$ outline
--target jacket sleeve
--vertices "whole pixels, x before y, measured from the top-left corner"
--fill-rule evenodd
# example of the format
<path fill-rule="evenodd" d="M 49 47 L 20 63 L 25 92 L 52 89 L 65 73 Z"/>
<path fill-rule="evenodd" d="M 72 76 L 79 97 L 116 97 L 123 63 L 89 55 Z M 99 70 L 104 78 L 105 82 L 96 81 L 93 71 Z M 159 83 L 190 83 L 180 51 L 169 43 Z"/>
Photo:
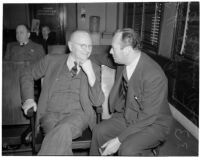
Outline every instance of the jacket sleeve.
<path fill-rule="evenodd" d="M 5 57 L 4 55 L 4 60 L 9 60 L 10 58 L 10 46 L 11 48 L 10 43 L 8 43 L 6 48 Z"/>
<path fill-rule="evenodd" d="M 89 84 L 89 98 L 93 104 L 95 106 L 99 106 L 103 104 L 104 100 L 105 99 L 104 94 L 101 87 L 101 78 L 100 71 L 100 67 L 96 66 L 98 65 L 93 64 L 93 68 L 96 76 L 96 79 L 94 85 L 91 87 Z"/>
<path fill-rule="evenodd" d="M 101 54 L 92 54 L 90 57 L 91 60 L 98 65 L 101 66 L 101 65 L 105 65 L 113 69 L 116 69 L 117 67 L 117 65 L 114 61 L 111 55 L 107 53 L 103 53 Z"/>
<path fill-rule="evenodd" d="M 48 56 L 45 56 L 45 57 L 31 66 L 30 66 L 27 68 L 21 73 L 20 80 L 21 93 L 22 101 L 24 101 L 28 99 L 34 99 L 34 80 L 37 80 L 41 78 L 45 75 L 46 70 L 48 66 Z"/>
<path fill-rule="evenodd" d="M 37 58 L 40 59 L 44 57 L 45 56 L 45 52 L 44 48 L 40 45 L 38 45 L 38 50 L 37 48 L 38 56 Z"/>
<path fill-rule="evenodd" d="M 125 140 L 128 136 L 144 129 L 145 127 L 154 123 L 158 115 L 158 113 L 162 105 L 168 105 L 166 104 L 167 100 L 167 87 L 168 89 L 167 79 L 163 76 L 161 76 L 157 75 L 157 76 L 147 79 L 144 82 L 144 95 L 142 99 L 141 108 L 142 106 L 142 111 L 140 111 L 139 116 L 136 122 L 121 133 L 118 138 L 121 142 Z"/>

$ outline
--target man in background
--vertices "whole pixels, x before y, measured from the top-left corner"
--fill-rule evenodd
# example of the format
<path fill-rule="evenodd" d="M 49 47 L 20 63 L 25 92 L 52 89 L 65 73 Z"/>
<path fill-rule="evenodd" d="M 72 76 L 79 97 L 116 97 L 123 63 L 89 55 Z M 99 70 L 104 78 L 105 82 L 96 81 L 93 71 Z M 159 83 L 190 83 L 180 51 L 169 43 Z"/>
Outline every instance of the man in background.
<path fill-rule="evenodd" d="M 30 31 L 27 26 L 22 24 L 23 25 L 18 25 L 16 28 L 16 36 L 17 42 L 14 42 L 8 43 L 5 55 L 4 60 L 15 61 L 27 61 L 31 64 L 35 63 L 37 61 L 42 58 L 45 54 L 44 50 L 42 46 L 34 42 L 29 39 L 30 35 Z"/>
<path fill-rule="evenodd" d="M 48 46 L 51 45 L 56 44 L 56 38 L 52 36 L 52 33 L 49 27 L 45 25 L 45 26 L 42 27 L 42 34 L 40 42 L 43 46 L 44 50 L 45 48 L 45 53 L 48 54 Z"/>

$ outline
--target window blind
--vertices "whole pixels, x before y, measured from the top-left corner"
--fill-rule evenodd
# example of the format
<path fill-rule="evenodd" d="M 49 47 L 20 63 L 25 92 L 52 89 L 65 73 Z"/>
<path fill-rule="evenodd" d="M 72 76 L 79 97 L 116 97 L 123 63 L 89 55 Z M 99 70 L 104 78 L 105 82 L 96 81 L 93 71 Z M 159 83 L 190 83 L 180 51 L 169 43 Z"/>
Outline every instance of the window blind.
<path fill-rule="evenodd" d="M 161 24 L 163 9 L 163 3 L 155 3 L 157 2 L 151 3 L 153 2 L 149 3 L 131 3 L 135 5 L 131 5 L 130 3 L 127 4 L 126 9 L 129 9 L 125 12 L 128 13 L 129 13 L 127 16 L 132 18 L 124 18 L 129 21 L 125 22 L 126 26 L 126 27 L 130 27 L 130 21 L 134 21 L 132 23 L 132 28 L 140 35 L 142 43 L 142 49 L 145 50 L 150 50 L 156 52 L 154 53 L 158 53 L 159 41 L 160 32 Z M 130 16 L 130 12 L 131 14 L 132 12 L 133 16 Z M 132 10 L 134 11 L 129 11 Z"/>

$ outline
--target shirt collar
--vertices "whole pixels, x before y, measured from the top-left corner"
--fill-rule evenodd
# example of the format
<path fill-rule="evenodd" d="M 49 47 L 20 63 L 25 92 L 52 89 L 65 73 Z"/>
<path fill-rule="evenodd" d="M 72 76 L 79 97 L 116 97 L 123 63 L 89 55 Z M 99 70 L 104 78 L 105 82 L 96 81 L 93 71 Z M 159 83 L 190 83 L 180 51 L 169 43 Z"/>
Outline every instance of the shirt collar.
<path fill-rule="evenodd" d="M 70 53 L 67 60 L 67 65 L 70 71 L 74 65 L 75 60 L 76 61 L 72 55 L 70 54 L 72 53 Z M 79 64 L 77 67 L 79 73 L 80 68 Z"/>
<path fill-rule="evenodd" d="M 19 43 L 21 47 L 22 46 L 29 44 L 28 43 L 28 41 L 26 42 Z"/>
<path fill-rule="evenodd" d="M 141 54 L 142 53 L 140 53 L 137 58 L 134 59 L 134 60 L 130 65 L 126 66 L 126 70 L 128 79 L 129 81 L 133 73 L 134 72 L 137 65 L 139 61 Z"/>

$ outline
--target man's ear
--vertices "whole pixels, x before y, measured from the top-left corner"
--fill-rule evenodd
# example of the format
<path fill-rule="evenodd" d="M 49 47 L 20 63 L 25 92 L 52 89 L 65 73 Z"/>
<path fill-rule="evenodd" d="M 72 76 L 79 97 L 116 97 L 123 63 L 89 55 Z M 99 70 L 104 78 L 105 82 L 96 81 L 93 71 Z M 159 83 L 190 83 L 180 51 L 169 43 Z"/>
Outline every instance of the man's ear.
<path fill-rule="evenodd" d="M 30 37 L 31 33 L 29 31 L 28 34 L 28 40 Z"/>
<path fill-rule="evenodd" d="M 69 40 L 68 43 L 68 47 L 71 53 L 72 49 L 72 44 Z"/>
<path fill-rule="evenodd" d="M 125 56 L 128 56 L 129 54 L 130 52 L 131 54 L 132 48 L 131 46 L 126 46 L 123 50 Z"/>

